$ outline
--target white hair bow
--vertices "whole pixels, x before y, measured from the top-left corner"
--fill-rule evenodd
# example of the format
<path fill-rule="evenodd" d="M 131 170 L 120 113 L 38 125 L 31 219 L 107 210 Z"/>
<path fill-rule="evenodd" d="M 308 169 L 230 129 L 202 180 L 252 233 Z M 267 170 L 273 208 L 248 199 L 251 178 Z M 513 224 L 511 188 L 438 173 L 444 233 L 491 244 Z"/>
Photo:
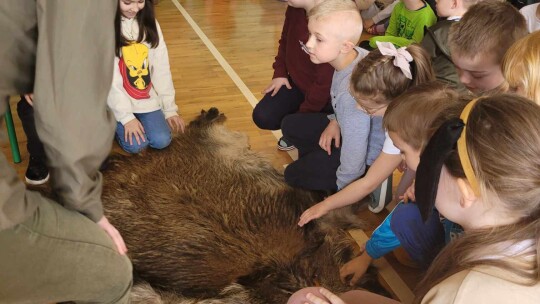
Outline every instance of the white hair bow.
<path fill-rule="evenodd" d="M 412 56 L 406 49 L 406 47 L 402 47 L 398 49 L 390 42 L 383 42 L 375 41 L 381 54 L 394 57 L 393 63 L 396 67 L 400 68 L 403 73 L 405 77 L 412 80 L 412 77 L 410 64 L 413 60 Z"/>

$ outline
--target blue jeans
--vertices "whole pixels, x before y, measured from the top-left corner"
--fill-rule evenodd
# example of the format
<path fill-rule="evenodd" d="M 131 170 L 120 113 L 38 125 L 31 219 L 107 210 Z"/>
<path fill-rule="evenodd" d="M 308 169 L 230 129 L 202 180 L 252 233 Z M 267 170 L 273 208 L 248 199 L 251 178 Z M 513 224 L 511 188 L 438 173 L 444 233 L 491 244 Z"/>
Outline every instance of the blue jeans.
<path fill-rule="evenodd" d="M 140 121 L 143 126 L 145 132 L 144 135 L 144 141 L 138 144 L 134 134 L 133 136 L 131 146 L 129 140 L 125 142 L 124 127 L 120 122 L 117 123 L 116 134 L 116 138 L 120 146 L 127 152 L 132 154 L 139 153 L 148 146 L 157 149 L 162 149 L 166 147 L 170 144 L 172 138 L 170 130 L 162 110 L 157 110 L 149 113 L 134 113 L 135 117 Z"/>

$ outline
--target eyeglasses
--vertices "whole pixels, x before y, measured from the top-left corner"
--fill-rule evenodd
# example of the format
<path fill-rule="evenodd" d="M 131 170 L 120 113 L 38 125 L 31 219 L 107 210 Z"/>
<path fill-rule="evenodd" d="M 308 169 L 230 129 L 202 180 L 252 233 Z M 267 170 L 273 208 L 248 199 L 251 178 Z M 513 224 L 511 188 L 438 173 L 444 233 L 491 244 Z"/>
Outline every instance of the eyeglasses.
<path fill-rule="evenodd" d="M 305 43 L 304 43 L 300 40 L 299 39 L 299 43 L 301 47 L 301 48 L 306 54 L 310 55 L 310 53 L 308 48 Z"/>
<path fill-rule="evenodd" d="M 372 117 L 375 114 L 381 110 L 386 108 L 389 105 L 385 104 L 375 107 L 368 107 L 364 105 L 365 101 L 362 100 L 357 97 L 356 94 L 349 89 L 349 93 L 353 98 L 356 102 L 360 110 Z"/>

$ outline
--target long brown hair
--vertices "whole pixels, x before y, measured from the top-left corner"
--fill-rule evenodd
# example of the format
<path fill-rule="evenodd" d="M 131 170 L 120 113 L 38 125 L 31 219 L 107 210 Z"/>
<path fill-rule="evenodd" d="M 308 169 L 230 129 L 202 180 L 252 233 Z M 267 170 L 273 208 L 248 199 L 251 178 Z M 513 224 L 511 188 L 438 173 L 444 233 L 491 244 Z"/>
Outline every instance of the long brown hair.
<path fill-rule="evenodd" d="M 510 212 L 519 216 L 519 220 L 513 224 L 482 229 L 467 230 L 464 235 L 446 246 L 434 260 L 423 279 L 418 285 L 415 302 L 419 303 L 430 289 L 452 275 L 461 271 L 484 265 L 497 267 L 519 276 L 521 285 L 536 285 L 540 280 L 539 266 L 540 234 L 540 121 L 540 106 L 525 98 L 514 94 L 500 94 L 480 99 L 470 113 L 466 129 L 467 149 L 472 165 L 474 173 L 480 183 L 480 192 L 484 200 L 496 202 Z M 488 247 L 490 256 L 504 256 L 504 250 L 513 244 L 530 239 L 534 242 L 534 253 L 528 252 L 510 258 L 492 259 L 483 258 Z M 445 161 L 444 165 L 452 176 L 458 178 L 466 178 L 457 151 L 453 150 Z M 509 244 L 502 249 L 499 245 L 506 240 Z"/>
<path fill-rule="evenodd" d="M 458 116 L 461 111 L 454 104 L 458 102 L 464 105 L 468 101 L 459 99 L 458 93 L 448 86 L 436 81 L 432 81 L 412 87 L 392 101 L 385 112 L 383 120 L 383 126 L 386 131 L 396 133 L 402 140 L 417 151 L 422 151 L 432 135 L 441 125 L 444 122 L 450 118 Z"/>
<path fill-rule="evenodd" d="M 153 0 L 145 0 L 145 4 L 143 9 L 139 11 L 136 17 L 139 28 L 139 34 L 136 42 L 147 42 L 153 48 L 157 47 L 159 43 L 159 37 L 155 17 Z M 115 55 L 119 58 L 121 48 L 127 45 L 131 42 L 122 35 L 121 24 L 121 12 L 119 6 L 122 0 L 118 0 L 118 6 L 114 22 L 115 28 Z"/>
<path fill-rule="evenodd" d="M 435 74 L 431 65 L 430 57 L 422 47 L 412 44 L 406 48 L 413 58 L 411 65 L 412 80 L 407 78 L 400 69 L 393 64 L 394 57 L 384 55 L 377 49 L 372 51 L 357 64 L 352 73 L 351 78 L 351 88 L 354 92 L 372 100 L 379 104 L 387 104 L 395 98 L 406 91 L 410 87 L 422 83 L 435 80 Z"/>

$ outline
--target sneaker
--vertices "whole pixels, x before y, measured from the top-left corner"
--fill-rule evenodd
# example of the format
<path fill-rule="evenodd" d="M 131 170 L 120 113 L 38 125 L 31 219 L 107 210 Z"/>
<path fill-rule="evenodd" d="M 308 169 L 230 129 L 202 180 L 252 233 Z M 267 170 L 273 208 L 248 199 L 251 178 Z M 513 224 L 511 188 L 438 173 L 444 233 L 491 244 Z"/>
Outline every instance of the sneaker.
<path fill-rule="evenodd" d="M 31 156 L 29 162 L 25 175 L 25 179 L 28 184 L 33 185 L 40 185 L 46 183 L 49 179 L 49 172 L 47 167 L 43 161 L 35 158 Z"/>
<path fill-rule="evenodd" d="M 277 145 L 278 150 L 285 151 L 289 151 L 295 149 L 295 146 L 287 143 L 284 138 L 285 137 L 281 137 L 278 142 Z"/>
<path fill-rule="evenodd" d="M 378 213 L 382 211 L 392 200 L 392 176 L 390 176 L 370 194 L 371 200 L 368 206 L 369 210 L 374 213 Z"/>

